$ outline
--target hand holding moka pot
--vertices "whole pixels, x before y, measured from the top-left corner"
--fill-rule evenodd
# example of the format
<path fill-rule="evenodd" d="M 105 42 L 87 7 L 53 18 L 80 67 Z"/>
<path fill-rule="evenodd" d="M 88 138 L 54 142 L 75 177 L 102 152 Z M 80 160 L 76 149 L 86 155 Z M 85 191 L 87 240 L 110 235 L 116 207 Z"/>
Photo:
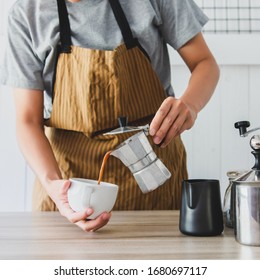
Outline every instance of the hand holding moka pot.
<path fill-rule="evenodd" d="M 149 127 L 149 125 L 142 126 L 136 127 L 131 126 L 127 126 L 127 117 L 118 118 L 120 126 L 119 128 L 105 134 L 115 134 L 128 132 L 135 131 L 140 131 L 134 135 L 126 140 L 118 146 L 112 151 L 111 155 L 115 156 L 121 160 L 125 166 L 129 168 L 143 193 L 147 193 L 154 190 L 163 184 L 171 177 L 171 173 L 157 156 L 154 152 L 147 138 Z"/>

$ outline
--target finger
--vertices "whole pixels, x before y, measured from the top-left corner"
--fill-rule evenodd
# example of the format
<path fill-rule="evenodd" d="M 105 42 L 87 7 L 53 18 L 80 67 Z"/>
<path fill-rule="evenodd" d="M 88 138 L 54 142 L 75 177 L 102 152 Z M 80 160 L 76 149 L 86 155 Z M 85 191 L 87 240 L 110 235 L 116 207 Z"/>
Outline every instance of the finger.
<path fill-rule="evenodd" d="M 89 208 L 86 209 L 82 211 L 77 212 L 73 211 L 69 206 L 63 209 L 63 215 L 72 223 L 76 223 L 82 220 L 86 220 L 93 212 L 93 209 Z"/>
<path fill-rule="evenodd" d="M 92 230 L 92 231 L 96 231 L 101 228 L 105 226 L 109 221 L 111 217 L 111 213 L 107 214 L 109 213 L 103 213 L 102 216 L 103 223 L 100 225 L 99 225 Z"/>
<path fill-rule="evenodd" d="M 186 120 L 180 130 L 179 133 L 180 134 L 186 130 L 189 130 L 192 126 L 189 121 Z"/>
<path fill-rule="evenodd" d="M 94 220 L 89 221 L 88 227 L 89 226 L 91 227 L 90 231 L 95 231 L 101 228 L 107 224 L 110 219 L 111 215 L 111 213 L 110 213 L 104 212 L 106 213 L 103 213 L 98 217 Z"/>
<path fill-rule="evenodd" d="M 154 136 L 157 132 L 161 125 L 165 117 L 171 109 L 172 107 L 172 98 L 168 98 L 166 99 L 165 99 L 156 113 L 155 116 L 152 121 L 150 125 L 149 132 L 151 136 Z"/>
<path fill-rule="evenodd" d="M 99 229 L 107 224 L 111 216 L 111 213 L 105 213 L 107 212 L 103 213 L 95 219 L 91 220 L 83 220 L 76 223 L 79 227 L 85 231 L 89 232 L 90 231 L 95 231 Z"/>
<path fill-rule="evenodd" d="M 157 144 L 161 144 L 166 141 L 165 140 L 165 139 L 170 129 L 175 123 L 179 116 L 177 110 L 174 110 L 173 106 L 172 108 L 165 117 L 160 127 L 153 138 L 154 143 Z"/>
<path fill-rule="evenodd" d="M 173 138 L 181 134 L 183 134 L 181 133 L 189 128 L 188 123 L 186 120 L 181 127 L 180 129 L 170 129 L 162 144 L 161 145 L 162 148 L 164 148 L 171 142 Z"/>
<path fill-rule="evenodd" d="M 61 190 L 62 194 L 67 193 L 69 188 L 70 188 L 71 182 L 68 180 L 64 180 L 63 184 L 61 188 Z"/>
<path fill-rule="evenodd" d="M 167 146 L 171 141 L 173 138 L 179 135 L 185 130 L 187 129 L 187 125 L 186 119 L 181 116 L 179 116 L 175 123 L 172 125 L 167 134 L 161 146 L 163 148 Z"/>
<path fill-rule="evenodd" d="M 64 190 L 66 191 L 70 188 L 71 182 L 70 180 L 65 180 L 64 184 L 63 185 Z"/>

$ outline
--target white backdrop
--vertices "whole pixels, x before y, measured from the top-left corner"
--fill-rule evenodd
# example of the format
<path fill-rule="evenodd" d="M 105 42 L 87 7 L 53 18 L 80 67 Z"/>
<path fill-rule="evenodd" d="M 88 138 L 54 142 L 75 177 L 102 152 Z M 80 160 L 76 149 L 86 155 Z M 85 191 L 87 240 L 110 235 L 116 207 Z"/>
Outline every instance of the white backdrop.
<path fill-rule="evenodd" d="M 260 47 L 260 35 L 204 35 L 212 50 L 221 68 L 221 78 L 215 93 L 206 108 L 199 114 L 196 124 L 191 130 L 184 132 L 182 136 L 188 153 L 188 167 L 190 178 L 212 178 L 220 180 L 222 197 L 228 183 L 226 174 L 227 170 L 250 169 L 253 165 L 253 157 L 250 152 L 249 143 L 250 137 L 244 138 L 239 137 L 238 131 L 234 128 L 234 123 L 239 120 L 250 120 L 252 128 L 260 125 Z M 0 198 L 0 211 L 31 211 L 31 197 L 33 174 L 27 166 L 17 146 L 15 134 L 15 114 L 12 96 L 9 88 L 0 86 Z M 189 79 L 189 72 L 175 52 L 171 50 L 172 74 L 173 85 L 177 96 L 181 95 Z M 14 0 L 8 1 L 1 0 L 0 21 L 0 53 L 3 54 L 3 43 L 7 12 Z"/>

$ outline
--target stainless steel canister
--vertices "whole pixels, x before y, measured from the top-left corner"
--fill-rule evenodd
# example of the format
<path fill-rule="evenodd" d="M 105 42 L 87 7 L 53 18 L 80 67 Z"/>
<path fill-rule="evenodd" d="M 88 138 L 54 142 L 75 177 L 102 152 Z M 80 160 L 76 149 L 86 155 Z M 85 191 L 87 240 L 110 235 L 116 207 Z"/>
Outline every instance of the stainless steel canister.
<path fill-rule="evenodd" d="M 238 181 L 234 180 L 235 196 L 235 235 L 238 242 L 242 244 L 256 246 L 260 246 L 260 181 Z M 250 173 L 248 177 L 253 176 Z"/>

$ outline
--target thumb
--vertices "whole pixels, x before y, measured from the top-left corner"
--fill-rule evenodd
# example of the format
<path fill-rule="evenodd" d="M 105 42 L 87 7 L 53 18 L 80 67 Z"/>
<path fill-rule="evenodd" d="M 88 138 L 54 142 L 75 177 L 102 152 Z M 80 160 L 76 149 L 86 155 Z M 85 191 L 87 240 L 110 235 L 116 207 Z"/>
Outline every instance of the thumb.
<path fill-rule="evenodd" d="M 63 183 L 62 188 L 62 192 L 67 193 L 68 189 L 69 189 L 71 184 L 70 180 L 64 180 Z"/>

